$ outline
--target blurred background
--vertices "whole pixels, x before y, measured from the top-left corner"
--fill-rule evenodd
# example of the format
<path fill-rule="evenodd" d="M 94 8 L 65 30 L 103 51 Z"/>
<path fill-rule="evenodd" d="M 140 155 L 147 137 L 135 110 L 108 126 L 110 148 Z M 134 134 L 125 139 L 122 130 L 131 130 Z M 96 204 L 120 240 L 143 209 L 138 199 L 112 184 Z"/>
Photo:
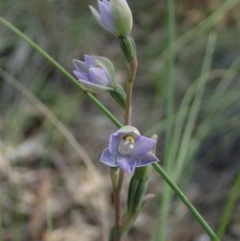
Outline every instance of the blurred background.
<path fill-rule="evenodd" d="M 148 136 L 155 133 L 159 136 L 157 152 L 163 166 L 214 229 L 222 230 L 223 240 L 229 241 L 240 240 L 240 210 L 238 185 L 240 146 L 240 83 L 239 79 L 240 55 L 240 0 L 190 0 L 176 1 L 175 10 L 175 48 L 174 65 L 168 67 L 168 12 L 167 1 L 141 0 L 128 0 L 134 17 L 133 36 L 136 42 L 139 64 L 134 90 L 133 111 L 133 124 Z M 113 209 L 108 168 L 98 161 L 102 151 L 107 145 L 108 135 L 117 129 L 86 96 L 43 57 L 1 23 L 0 28 L 0 240 L 7 241 L 69 241 L 82 240 L 86 241 L 107 240 L 109 226 L 113 221 Z M 0 14 L 38 44 L 71 73 L 73 68 L 72 59 L 82 59 L 85 53 L 105 56 L 112 60 L 116 67 L 117 80 L 124 85 L 126 77 L 126 65 L 117 41 L 114 37 L 100 28 L 91 15 L 88 5 L 98 6 L 96 0 L 40 0 L 0 0 Z M 155 198 L 145 206 L 126 240 L 202 241 L 208 240 L 202 229 L 182 203 L 168 190 L 161 177 L 154 170 L 150 180 L 148 193 L 155 193 Z M 115 102 L 108 94 L 100 94 L 96 97 L 116 116 L 123 122 L 123 113 Z M 172 116 L 168 116 L 166 110 L 169 73 L 174 81 L 174 111 Z M 220 228 L 227 204 L 232 201 L 232 206 L 227 212 L 229 217 L 224 228 Z M 123 203 L 126 198 L 127 183 L 130 177 L 127 175 L 123 196 Z M 209 36 L 214 36 L 215 41 L 212 45 Z M 166 144 L 166 135 L 170 141 Z"/>

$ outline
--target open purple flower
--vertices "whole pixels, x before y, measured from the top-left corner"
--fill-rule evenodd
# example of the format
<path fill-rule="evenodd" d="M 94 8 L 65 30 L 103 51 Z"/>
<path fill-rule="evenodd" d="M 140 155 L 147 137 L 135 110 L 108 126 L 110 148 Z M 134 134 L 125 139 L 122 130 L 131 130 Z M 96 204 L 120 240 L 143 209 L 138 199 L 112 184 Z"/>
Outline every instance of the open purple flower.
<path fill-rule="evenodd" d="M 104 57 L 87 55 L 84 55 L 84 62 L 79 60 L 74 59 L 73 61 L 75 68 L 73 72 L 80 82 L 85 86 L 87 90 L 92 92 L 95 93 L 103 91 L 112 91 L 116 85 L 115 80 L 115 70 L 113 65 L 111 61 Z"/>
<path fill-rule="evenodd" d="M 103 152 L 101 156 L 101 162 L 102 162 L 111 167 L 120 167 L 125 171 L 129 173 L 133 172 L 136 167 L 140 167 L 145 166 L 158 161 L 156 156 L 150 152 L 156 144 L 156 140 L 143 136 L 141 136 L 139 132 L 135 127 L 131 126 L 124 126 L 110 136 L 108 147 Z"/>
<path fill-rule="evenodd" d="M 118 37 L 127 36 L 130 34 L 132 27 L 132 14 L 130 9 L 126 0 L 98 0 L 99 13 L 94 7 L 90 6 L 91 11 L 97 22 L 105 29 L 113 34 Z"/>

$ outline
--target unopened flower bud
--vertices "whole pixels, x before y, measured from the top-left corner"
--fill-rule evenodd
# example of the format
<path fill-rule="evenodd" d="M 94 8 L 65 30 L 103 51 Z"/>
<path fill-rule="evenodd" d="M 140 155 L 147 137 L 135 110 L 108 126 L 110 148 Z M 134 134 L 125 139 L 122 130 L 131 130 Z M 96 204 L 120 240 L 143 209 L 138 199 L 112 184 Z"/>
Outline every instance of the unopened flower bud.
<path fill-rule="evenodd" d="M 115 36 L 120 37 L 129 36 L 131 32 L 133 23 L 132 14 L 130 9 L 126 0 L 98 0 L 99 13 L 94 7 L 90 6 L 90 9 L 97 22 L 105 29 L 115 35 Z"/>

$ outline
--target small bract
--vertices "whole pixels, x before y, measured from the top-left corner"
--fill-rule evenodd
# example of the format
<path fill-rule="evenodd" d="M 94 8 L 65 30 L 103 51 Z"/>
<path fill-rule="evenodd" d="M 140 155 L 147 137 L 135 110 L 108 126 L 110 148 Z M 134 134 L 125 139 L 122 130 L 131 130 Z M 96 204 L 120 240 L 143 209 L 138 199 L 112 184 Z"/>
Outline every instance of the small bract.
<path fill-rule="evenodd" d="M 98 56 L 84 55 L 84 62 L 79 60 L 74 59 L 73 61 L 75 68 L 73 72 L 80 82 L 85 86 L 87 90 L 91 92 L 96 93 L 104 91 L 112 91 L 116 85 L 115 80 L 115 70 L 113 65 L 111 61 L 108 59 L 104 57 Z"/>
<path fill-rule="evenodd" d="M 136 167 L 142 167 L 158 161 L 158 158 L 154 154 L 150 152 L 156 144 L 156 140 L 140 135 L 139 131 L 135 127 L 127 125 L 128 126 L 124 126 L 110 136 L 108 146 L 103 152 L 101 156 L 101 162 L 102 162 L 111 167 L 118 167 L 122 168 L 125 172 L 132 173 Z"/>

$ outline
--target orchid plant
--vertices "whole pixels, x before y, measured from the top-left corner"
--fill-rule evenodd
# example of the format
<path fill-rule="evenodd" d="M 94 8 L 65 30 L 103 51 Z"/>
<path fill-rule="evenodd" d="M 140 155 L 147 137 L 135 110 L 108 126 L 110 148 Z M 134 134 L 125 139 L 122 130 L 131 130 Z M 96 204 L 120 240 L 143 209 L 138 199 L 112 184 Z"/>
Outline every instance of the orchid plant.
<path fill-rule="evenodd" d="M 148 185 L 148 180 L 152 169 L 152 165 L 158 165 L 159 160 L 155 154 L 155 149 L 157 140 L 156 136 L 151 137 L 142 136 L 136 127 L 133 126 L 131 118 L 132 110 L 132 91 L 137 69 L 137 57 L 134 39 L 131 35 L 133 20 L 130 8 L 126 0 L 98 0 L 98 11 L 92 6 L 89 7 L 94 17 L 100 26 L 112 34 L 119 40 L 122 51 L 128 64 L 128 77 L 125 90 L 117 83 L 115 76 L 115 69 L 113 63 L 105 57 L 85 55 L 84 58 L 85 61 L 73 60 L 75 68 L 73 73 L 88 92 L 94 93 L 106 91 L 110 93 L 125 111 L 124 125 L 114 133 L 110 135 L 107 148 L 103 150 L 100 161 L 110 167 L 110 174 L 113 188 L 115 212 L 115 222 L 109 237 L 109 241 L 120 241 L 125 236 L 137 217 L 143 205 L 145 193 Z M 132 177 L 129 186 L 127 205 L 126 211 L 122 215 L 121 204 L 121 188 L 125 172 L 132 174 Z"/>
<path fill-rule="evenodd" d="M 105 91 L 112 93 L 112 95 L 125 110 L 124 126 L 123 126 L 109 137 L 108 147 L 104 149 L 100 159 L 100 161 L 110 167 L 111 177 L 114 195 L 115 213 L 115 222 L 109 240 L 112 241 L 120 241 L 132 224 L 140 210 L 147 186 L 147 180 L 150 173 L 151 164 L 159 161 L 155 154 L 156 139 L 142 136 L 136 127 L 132 126 L 131 121 L 131 114 L 132 110 L 131 106 L 133 85 L 137 69 L 137 59 L 135 45 L 134 41 L 131 35 L 132 25 L 133 20 L 131 11 L 126 0 L 98 0 L 99 13 L 94 7 L 90 6 L 91 12 L 101 27 L 108 31 L 118 38 L 124 55 L 129 66 L 128 71 L 128 79 L 126 85 L 126 93 L 123 89 L 115 80 L 115 68 L 111 61 L 104 57 L 85 55 L 84 58 L 85 61 L 73 60 L 75 68 L 73 72 L 81 84 L 85 87 L 87 91 L 94 93 Z M 134 173 L 129 188 L 128 205 L 126 214 L 122 216 L 121 209 L 121 189 L 124 173 Z"/>
<path fill-rule="evenodd" d="M 84 55 L 84 61 L 73 59 L 74 68 L 73 73 L 77 80 L 70 74 L 57 62 L 35 43 L 5 19 L 0 17 L 0 22 L 14 32 L 21 38 L 27 42 L 40 53 L 52 64 L 64 74 L 67 78 L 78 86 L 119 129 L 111 134 L 99 160 L 109 168 L 114 200 L 115 221 L 109 234 L 109 241 L 121 241 L 127 234 L 140 212 L 145 201 L 149 199 L 145 195 L 147 190 L 149 177 L 153 168 L 160 174 L 165 181 L 186 206 L 203 228 L 211 239 L 215 241 L 221 241 L 218 237 L 186 197 L 159 164 L 159 160 L 156 156 L 155 152 L 157 136 L 148 137 L 141 135 L 139 131 L 132 123 L 132 91 L 137 69 L 137 57 L 134 39 L 131 34 L 133 23 L 132 12 L 126 0 L 98 0 L 98 11 L 91 5 L 90 9 L 94 17 L 100 26 L 112 34 L 117 38 L 128 65 L 128 73 L 126 82 L 124 88 L 117 82 L 115 74 L 115 68 L 112 62 L 105 57 L 94 55 Z M 100 92 L 109 92 L 112 97 L 116 100 L 120 107 L 124 109 L 124 122 L 123 124 L 112 115 L 96 98 L 94 94 Z M 132 175 L 128 189 L 128 194 L 125 211 L 122 211 L 121 189 L 125 173 Z"/>

